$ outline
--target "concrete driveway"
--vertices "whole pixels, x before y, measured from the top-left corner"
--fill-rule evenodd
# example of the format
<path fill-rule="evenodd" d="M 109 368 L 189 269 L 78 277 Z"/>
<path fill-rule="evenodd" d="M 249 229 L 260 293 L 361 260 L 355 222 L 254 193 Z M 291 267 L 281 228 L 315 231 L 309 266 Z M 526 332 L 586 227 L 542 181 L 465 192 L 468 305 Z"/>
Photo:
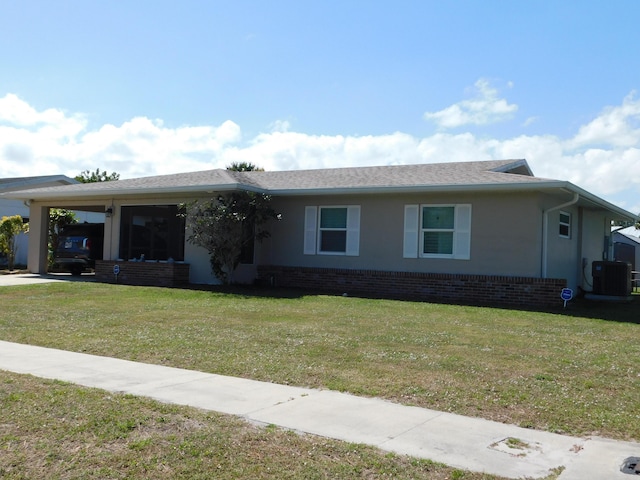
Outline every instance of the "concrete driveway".
<path fill-rule="evenodd" d="M 36 284 L 42 283 L 78 281 L 95 281 L 95 274 L 85 274 L 78 276 L 71 275 L 70 273 L 58 273 L 44 274 L 20 273 L 18 274 L 4 274 L 0 275 L 0 287 L 5 286 L 10 286 Z"/>

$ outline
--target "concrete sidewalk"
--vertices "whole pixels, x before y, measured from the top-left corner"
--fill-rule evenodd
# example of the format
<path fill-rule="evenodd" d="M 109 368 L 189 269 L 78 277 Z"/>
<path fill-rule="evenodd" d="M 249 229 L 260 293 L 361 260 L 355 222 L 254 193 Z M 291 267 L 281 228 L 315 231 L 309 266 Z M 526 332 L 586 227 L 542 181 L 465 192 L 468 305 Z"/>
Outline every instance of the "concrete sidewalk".
<path fill-rule="evenodd" d="M 362 398 L 337 392 L 293 387 L 199 372 L 0 341 L 0 369 L 70 382 L 85 386 L 149 397 L 164 402 L 190 406 L 240 416 L 252 422 L 277 425 L 288 429 L 347 441 L 372 445 L 384 450 L 429 459 L 462 469 L 488 473 L 511 478 L 544 478 L 555 468 L 564 467 L 560 480 L 603 480 L 630 478 L 620 470 L 626 458 L 640 456 L 640 444 L 596 438 L 585 439 L 526 429 L 476 418 L 472 418 L 420 408 L 402 406 L 374 398 Z M 510 438 L 519 440 L 521 446 L 515 448 L 506 441 Z"/>

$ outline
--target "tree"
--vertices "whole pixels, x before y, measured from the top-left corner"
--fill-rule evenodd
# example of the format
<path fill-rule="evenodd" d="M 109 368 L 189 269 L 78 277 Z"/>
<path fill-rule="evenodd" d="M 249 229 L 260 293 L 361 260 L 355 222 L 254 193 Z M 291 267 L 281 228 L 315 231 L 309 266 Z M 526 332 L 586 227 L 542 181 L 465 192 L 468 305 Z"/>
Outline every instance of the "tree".
<path fill-rule="evenodd" d="M 111 181 L 119 180 L 120 175 L 115 172 L 109 174 L 105 171 L 101 172 L 99 168 L 94 172 L 90 172 L 89 170 L 85 170 L 75 177 L 74 178 L 78 181 L 82 183 L 91 183 Z"/>
<path fill-rule="evenodd" d="M 270 205 L 271 197 L 265 194 L 243 191 L 220 194 L 214 198 L 206 200 L 197 200 L 183 205 L 186 224 L 191 233 L 187 239 L 190 243 L 205 248 L 209 254 L 212 273 L 225 284 L 233 283 L 233 274 L 239 264 L 244 249 L 253 244 L 254 240 L 261 241 L 271 235 L 264 227 L 268 221 L 281 218 Z"/>
<path fill-rule="evenodd" d="M 256 171 L 264 171 L 264 169 L 257 166 L 249 162 L 233 162 L 231 165 L 227 166 L 226 170 L 233 171 L 241 172 Z"/>
<path fill-rule="evenodd" d="M 0 252 L 6 254 L 8 261 L 8 270 L 13 270 L 18 247 L 17 242 L 17 237 L 19 233 L 28 233 L 28 224 L 24 223 L 22 218 L 19 214 L 12 216 L 3 216 L 0 222 Z"/>
<path fill-rule="evenodd" d="M 59 233 L 64 226 L 77 223 L 78 221 L 75 213 L 69 210 L 63 209 L 50 209 L 49 214 L 48 249 L 48 262 L 50 267 L 52 267 L 54 262 L 55 254 L 58 244 Z"/>

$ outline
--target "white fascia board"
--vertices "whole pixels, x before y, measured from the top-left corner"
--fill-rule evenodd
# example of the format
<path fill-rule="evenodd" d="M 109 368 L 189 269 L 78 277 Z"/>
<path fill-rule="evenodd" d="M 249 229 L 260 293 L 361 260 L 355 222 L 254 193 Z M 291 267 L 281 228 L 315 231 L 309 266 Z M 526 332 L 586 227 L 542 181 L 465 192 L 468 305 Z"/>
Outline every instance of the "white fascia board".
<path fill-rule="evenodd" d="M 17 179 L 8 183 L 6 183 L 0 186 L 0 190 L 7 190 L 6 194 L 14 191 L 39 188 L 46 188 L 51 186 L 51 183 L 59 182 L 61 186 L 76 184 L 81 183 L 74 179 L 63 175 L 51 175 L 47 176 L 28 177 Z M 39 187 L 38 186 L 44 184 L 50 184 Z"/>
<path fill-rule="evenodd" d="M 578 193 L 582 200 L 609 211 L 621 219 L 637 222 L 638 216 L 594 195 L 568 181 L 546 180 L 512 183 L 477 184 L 414 185 L 408 186 L 341 187 L 337 188 L 276 189 L 270 190 L 240 183 L 211 185 L 197 185 L 166 187 L 136 188 L 77 189 L 61 191 L 34 189 L 3 193 L 0 197 L 23 200 L 48 200 L 57 201 L 65 199 L 79 199 L 84 198 L 88 200 L 101 198 L 176 195 L 185 194 L 189 195 L 242 190 L 276 196 L 346 195 L 368 194 L 423 193 L 519 191 L 523 192 L 552 190 Z"/>
<path fill-rule="evenodd" d="M 522 159 L 518 160 L 514 160 L 513 163 L 507 164 L 490 171 L 499 172 L 505 172 L 513 169 L 519 167 L 525 167 L 526 170 L 529 176 L 534 177 L 534 175 L 526 159 Z"/>
<path fill-rule="evenodd" d="M 567 184 L 566 189 L 574 193 L 578 193 L 582 199 L 587 201 L 599 207 L 610 211 L 622 219 L 632 221 L 638 221 L 638 215 L 623 209 L 579 187 L 569 182 L 564 182 Z"/>
<path fill-rule="evenodd" d="M 262 189 L 252 186 L 237 184 L 224 184 L 220 185 L 200 185 L 168 187 L 134 188 L 125 188 L 101 189 L 89 190 L 79 189 L 71 191 L 67 190 L 59 192 L 51 191 L 45 192 L 37 190 L 26 190 L 3 194 L 0 194 L 1 197 L 24 200 L 46 200 L 79 199 L 84 198 L 88 199 L 139 196 L 159 196 L 167 194 L 187 194 L 202 193 L 227 192 L 237 190 L 251 191 L 257 193 L 267 193 Z"/>
<path fill-rule="evenodd" d="M 567 181 L 548 180 L 550 181 L 515 183 L 484 184 L 476 185 L 471 184 L 461 185 L 443 185 L 403 186 L 348 188 L 289 189 L 272 190 L 268 193 L 274 196 L 289 196 L 334 195 L 377 194 L 402 193 L 437 193 L 460 192 L 503 192 L 508 191 L 519 192 L 544 191 L 554 190 L 559 191 L 563 190 L 572 193 L 578 193 L 581 199 L 601 208 L 609 211 L 622 219 L 633 221 L 637 221 L 639 217 L 635 214 L 625 210 Z"/>
<path fill-rule="evenodd" d="M 274 196 L 286 196 L 319 195 L 337 194 L 342 195 L 353 194 L 410 193 L 435 193 L 458 192 L 482 192 L 505 191 L 526 191 L 543 190 L 553 188 L 559 189 L 565 186 L 567 182 L 555 181 L 547 181 L 535 183 L 509 183 L 487 184 L 456 184 L 434 185 L 390 186 L 362 187 L 325 188 L 295 189 L 278 189 L 270 190 L 269 193 Z"/>

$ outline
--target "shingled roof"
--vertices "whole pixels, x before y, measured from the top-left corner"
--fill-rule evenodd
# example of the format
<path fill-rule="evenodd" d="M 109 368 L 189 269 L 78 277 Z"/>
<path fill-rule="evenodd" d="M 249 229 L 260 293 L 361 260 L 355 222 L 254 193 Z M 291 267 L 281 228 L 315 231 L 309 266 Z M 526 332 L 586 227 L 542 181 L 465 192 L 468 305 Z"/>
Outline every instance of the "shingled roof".
<path fill-rule="evenodd" d="M 314 193 L 355 193 L 366 191 L 421 190 L 427 188 L 489 186 L 544 183 L 550 181 L 534 177 L 525 160 L 488 161 L 408 165 L 339 168 L 310 170 L 237 172 L 221 169 L 119 180 L 21 191 L 22 198 L 46 198 L 101 197 L 107 195 L 210 192 L 242 189 L 280 195 Z"/>
<path fill-rule="evenodd" d="M 274 193 L 280 194 L 339 190 L 345 193 L 350 190 L 421 189 L 427 187 L 490 185 L 545 181 L 534 177 L 525 160 L 506 160 L 502 161 L 488 161 L 367 167 L 340 168 L 317 170 L 297 170 L 282 172 L 237 172 L 236 176 L 240 181 L 249 183 Z"/>
<path fill-rule="evenodd" d="M 33 200 L 49 201 L 53 204 L 75 199 L 88 202 L 119 197 L 163 197 L 184 198 L 188 196 L 203 196 L 218 192 L 242 190 L 266 193 L 276 196 L 305 195 L 326 195 L 367 193 L 479 191 L 523 191 L 542 190 L 565 194 L 570 193 L 579 195 L 581 205 L 594 206 L 612 211 L 619 218 L 631 220 L 636 216 L 566 181 L 535 177 L 525 160 L 491 160 L 486 161 L 321 169 L 309 170 L 237 172 L 221 169 L 102 182 L 27 189 L 1 194 L 0 197 Z"/>
<path fill-rule="evenodd" d="M 59 186 L 80 183 L 76 180 L 62 175 L 49 175 L 47 176 L 19 177 L 5 178 L 0 178 L 0 192 L 5 192 L 37 188 L 42 188 L 52 186 Z"/>

